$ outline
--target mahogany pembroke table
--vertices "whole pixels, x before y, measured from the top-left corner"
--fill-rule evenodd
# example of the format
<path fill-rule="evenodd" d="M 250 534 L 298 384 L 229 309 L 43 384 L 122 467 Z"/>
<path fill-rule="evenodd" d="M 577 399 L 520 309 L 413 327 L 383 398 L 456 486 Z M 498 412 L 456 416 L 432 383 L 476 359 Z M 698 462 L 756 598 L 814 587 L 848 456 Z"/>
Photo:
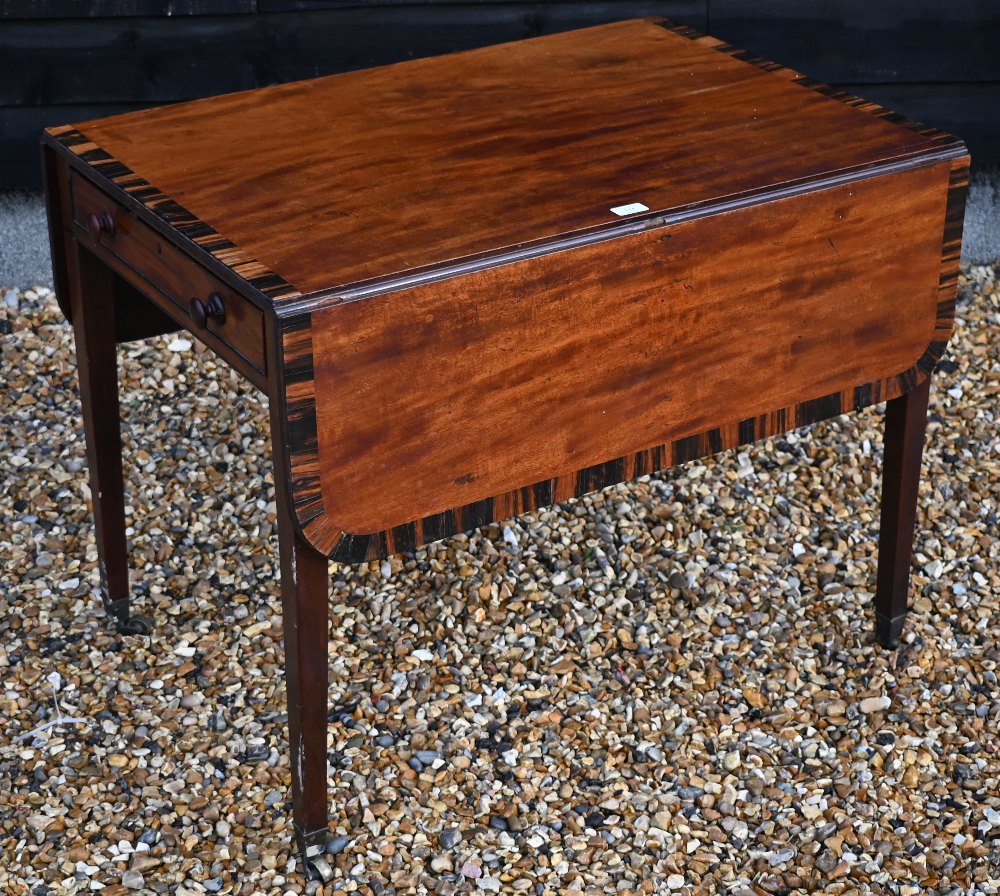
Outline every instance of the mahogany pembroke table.
<path fill-rule="evenodd" d="M 149 628 L 130 612 L 115 344 L 184 327 L 269 398 L 278 513 L 294 816 L 299 849 L 312 871 L 327 879 L 328 559 L 351 562 L 377 558 L 835 415 L 888 400 L 875 614 L 878 638 L 890 647 L 903 627 L 930 377 L 951 333 L 969 159 L 960 141 L 691 30 L 650 18 L 51 128 L 42 140 L 57 295 L 75 331 L 104 605 L 125 633 Z"/>

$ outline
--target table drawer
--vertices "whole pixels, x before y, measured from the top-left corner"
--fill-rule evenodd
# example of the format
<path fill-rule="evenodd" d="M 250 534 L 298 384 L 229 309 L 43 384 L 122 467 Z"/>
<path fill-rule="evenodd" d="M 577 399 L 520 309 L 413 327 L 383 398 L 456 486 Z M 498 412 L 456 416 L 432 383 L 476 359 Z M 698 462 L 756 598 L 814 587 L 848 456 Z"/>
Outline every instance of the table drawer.
<path fill-rule="evenodd" d="M 159 290 L 170 302 L 163 307 L 196 336 L 225 358 L 234 353 L 261 372 L 265 372 L 264 323 L 262 311 L 202 267 L 84 178 L 74 174 L 71 178 L 72 213 L 74 222 L 86 232 L 85 242 L 113 265 L 117 262 L 123 264 Z"/>

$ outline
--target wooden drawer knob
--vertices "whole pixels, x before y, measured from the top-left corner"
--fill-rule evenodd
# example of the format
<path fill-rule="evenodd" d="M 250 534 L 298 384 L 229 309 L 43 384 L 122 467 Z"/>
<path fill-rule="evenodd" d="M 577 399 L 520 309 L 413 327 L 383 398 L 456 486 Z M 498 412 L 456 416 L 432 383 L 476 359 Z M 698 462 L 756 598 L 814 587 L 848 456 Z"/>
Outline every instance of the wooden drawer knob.
<path fill-rule="evenodd" d="M 219 325 L 224 324 L 226 319 L 225 307 L 221 296 L 217 293 L 211 293 L 206 303 L 199 298 L 192 298 L 190 302 L 190 312 L 192 320 L 197 328 L 204 329 L 210 320 Z"/>
<path fill-rule="evenodd" d="M 95 242 L 99 242 L 103 235 L 114 236 L 115 232 L 115 220 L 113 214 L 107 210 L 102 212 L 90 214 L 88 221 L 88 230 L 91 237 Z"/>

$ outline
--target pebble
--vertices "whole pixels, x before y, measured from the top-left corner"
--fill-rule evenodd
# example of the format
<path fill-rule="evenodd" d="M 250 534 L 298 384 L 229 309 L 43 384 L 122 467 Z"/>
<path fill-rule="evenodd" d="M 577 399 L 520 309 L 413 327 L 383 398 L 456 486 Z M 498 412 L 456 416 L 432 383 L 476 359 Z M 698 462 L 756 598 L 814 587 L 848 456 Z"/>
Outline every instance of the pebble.
<path fill-rule="evenodd" d="M 415 755 L 418 760 L 425 765 L 431 765 L 437 761 L 440 760 L 441 756 L 439 752 L 434 750 L 418 750 Z"/>
<path fill-rule="evenodd" d="M 861 711 L 866 714 L 870 714 L 883 711 L 889 709 L 891 705 L 891 699 L 886 696 L 876 696 L 867 698 L 861 701 L 860 706 Z"/>
<path fill-rule="evenodd" d="M 137 890 L 145 887 L 145 880 L 143 874 L 134 870 L 128 870 L 123 873 L 121 880 L 122 884 L 128 889 Z"/>
<path fill-rule="evenodd" d="M 338 855 L 344 851 L 351 842 L 351 838 L 344 836 L 339 836 L 328 841 L 326 848 L 326 852 L 334 856 Z"/>
<path fill-rule="evenodd" d="M 997 896 L 988 871 L 1000 822 L 997 740 L 1000 607 L 1000 436 L 1000 296 L 993 267 L 963 272 L 958 326 L 932 388 L 912 578 L 912 605 L 899 650 L 885 651 L 871 637 L 884 416 L 881 408 L 847 416 L 494 525 L 380 562 L 331 566 L 330 701 L 341 713 L 329 728 L 331 815 L 328 851 L 338 893 L 375 896 L 418 891 L 643 896 L 665 892 L 760 894 L 814 890 L 847 896 L 886 890 Z M 0 747 L 0 792 L 18 794 L 25 812 L 0 814 L 0 892 L 80 893 L 95 883 L 120 896 L 143 874 L 142 893 L 311 894 L 332 890 L 304 880 L 291 828 L 280 596 L 275 565 L 275 513 L 266 403 L 198 343 L 173 352 L 174 335 L 123 345 L 119 351 L 137 608 L 156 621 L 154 638 L 124 638 L 107 631 L 94 589 L 97 575 L 71 337 L 50 294 L 17 292 L 17 313 L 0 344 L 7 380 L 0 443 L 8 463 L 8 500 L 0 503 L 4 588 L 0 590 L 0 709 L 8 745 Z M 66 722 L 32 735 L 52 715 L 55 696 Z"/>
<path fill-rule="evenodd" d="M 439 836 L 439 841 L 443 849 L 452 849 L 462 841 L 463 837 L 461 830 L 457 828 L 443 830 Z"/>

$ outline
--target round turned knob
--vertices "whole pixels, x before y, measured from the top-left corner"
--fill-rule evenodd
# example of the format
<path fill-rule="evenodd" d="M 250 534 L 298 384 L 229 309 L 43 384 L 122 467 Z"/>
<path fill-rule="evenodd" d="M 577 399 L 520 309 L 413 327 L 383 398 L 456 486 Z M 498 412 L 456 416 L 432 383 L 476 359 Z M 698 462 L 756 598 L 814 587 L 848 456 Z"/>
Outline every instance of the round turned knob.
<path fill-rule="evenodd" d="M 105 211 L 98 213 L 92 213 L 88 219 L 88 230 L 92 239 L 96 242 L 101 241 L 102 235 L 113 236 L 115 232 L 115 219 L 111 212 Z"/>
<path fill-rule="evenodd" d="M 206 327 L 207 323 L 207 310 L 204 303 L 196 297 L 191 299 L 189 307 L 192 321 L 198 329 L 202 329 Z"/>
<path fill-rule="evenodd" d="M 226 319 L 225 307 L 221 296 L 217 293 L 211 293 L 205 303 L 199 298 L 192 298 L 189 305 L 191 318 L 197 328 L 204 329 L 210 319 L 219 325 L 224 324 Z"/>
<path fill-rule="evenodd" d="M 218 292 L 214 292 L 209 295 L 206 310 L 209 318 L 219 325 L 224 324 L 226 319 L 226 310 L 222 299 Z"/>

